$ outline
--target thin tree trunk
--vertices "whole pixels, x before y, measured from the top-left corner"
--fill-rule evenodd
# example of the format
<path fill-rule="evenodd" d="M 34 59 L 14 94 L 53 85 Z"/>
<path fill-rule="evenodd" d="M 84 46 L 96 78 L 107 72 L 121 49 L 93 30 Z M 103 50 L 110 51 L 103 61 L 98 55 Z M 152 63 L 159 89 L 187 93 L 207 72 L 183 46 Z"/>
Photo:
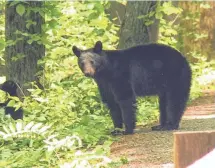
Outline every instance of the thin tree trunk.
<path fill-rule="evenodd" d="M 6 71 L 6 76 L 7 80 L 12 80 L 19 83 L 24 91 L 25 94 L 27 94 L 26 87 L 23 87 L 25 83 L 31 82 L 37 80 L 36 75 L 38 69 L 37 65 L 37 61 L 45 55 L 45 49 L 44 45 L 39 44 L 36 42 L 32 42 L 30 45 L 27 41 L 31 38 L 18 34 L 15 34 L 16 31 L 20 31 L 24 33 L 32 34 L 36 34 L 37 36 L 41 36 L 42 30 L 41 26 L 44 22 L 44 18 L 37 12 L 32 12 L 32 11 L 28 14 L 27 10 L 30 8 L 43 8 L 43 2 L 37 1 L 29 1 L 26 3 L 21 2 L 16 5 L 10 6 L 11 1 L 6 3 L 5 22 L 5 33 L 6 41 L 13 40 L 17 40 L 18 38 L 22 38 L 22 40 L 17 41 L 15 45 L 11 45 L 6 47 L 5 51 Z M 16 11 L 16 6 L 21 3 L 26 9 L 25 13 L 21 17 Z M 33 20 L 37 24 L 29 26 L 29 30 L 26 26 L 26 21 Z M 24 56 L 19 59 L 15 61 L 13 61 L 17 54 Z"/>
<path fill-rule="evenodd" d="M 121 27 L 119 44 L 118 48 L 121 49 L 131 47 L 136 45 L 143 44 L 151 42 L 156 42 L 158 38 L 158 28 L 159 22 L 155 17 L 151 17 L 152 20 L 153 18 L 154 23 L 148 26 L 145 25 L 143 19 L 139 19 L 138 16 L 145 15 L 146 15 L 151 11 L 155 11 L 156 9 L 157 2 L 155 1 L 128 1 L 126 7 L 126 12 L 125 17 L 123 23 Z"/>

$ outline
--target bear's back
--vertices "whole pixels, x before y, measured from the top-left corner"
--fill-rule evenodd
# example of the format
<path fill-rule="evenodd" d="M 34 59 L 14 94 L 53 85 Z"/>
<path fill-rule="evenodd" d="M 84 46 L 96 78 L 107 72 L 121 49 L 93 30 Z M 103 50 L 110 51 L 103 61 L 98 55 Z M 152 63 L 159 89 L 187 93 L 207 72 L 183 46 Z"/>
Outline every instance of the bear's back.
<path fill-rule="evenodd" d="M 168 71 L 175 71 L 179 70 L 183 68 L 184 64 L 188 64 L 185 57 L 178 51 L 175 49 L 166 45 L 162 44 L 159 44 L 153 43 L 151 44 L 141 45 L 122 50 L 108 51 L 106 51 L 107 55 L 111 64 L 116 64 L 118 68 L 120 67 L 125 70 L 132 66 L 139 67 L 147 68 L 149 70 L 155 71 L 159 70 Z"/>
<path fill-rule="evenodd" d="M 183 57 L 181 53 L 175 49 L 169 46 L 163 44 L 159 44 L 153 43 L 152 44 L 140 45 L 136 46 L 123 50 L 121 50 L 123 57 L 125 56 L 126 57 L 129 59 L 135 58 L 133 59 L 138 60 L 151 60 L 160 59 L 160 58 L 164 60 L 165 59 L 169 60 L 170 59 L 180 59 L 181 61 L 181 57 L 183 60 Z"/>
<path fill-rule="evenodd" d="M 189 68 L 189 66 L 185 58 L 180 52 L 168 46 L 161 44 L 148 44 L 146 45 L 141 45 L 122 50 L 110 51 L 113 53 L 108 57 L 111 57 L 112 62 L 115 66 L 113 71 L 116 78 L 114 79 L 123 79 L 127 78 L 130 82 L 135 92 L 140 94 L 140 95 L 144 94 L 149 95 L 158 93 L 160 90 L 164 90 L 168 85 L 169 82 L 178 79 L 184 67 Z"/>

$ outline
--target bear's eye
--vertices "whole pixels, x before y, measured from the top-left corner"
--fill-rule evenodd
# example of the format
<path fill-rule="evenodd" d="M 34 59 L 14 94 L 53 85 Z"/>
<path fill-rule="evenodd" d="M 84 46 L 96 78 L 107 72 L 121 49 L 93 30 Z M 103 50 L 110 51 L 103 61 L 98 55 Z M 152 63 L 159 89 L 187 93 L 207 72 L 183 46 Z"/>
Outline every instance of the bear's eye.
<path fill-rule="evenodd" d="M 94 61 L 92 60 L 89 62 L 93 65 L 94 65 Z"/>

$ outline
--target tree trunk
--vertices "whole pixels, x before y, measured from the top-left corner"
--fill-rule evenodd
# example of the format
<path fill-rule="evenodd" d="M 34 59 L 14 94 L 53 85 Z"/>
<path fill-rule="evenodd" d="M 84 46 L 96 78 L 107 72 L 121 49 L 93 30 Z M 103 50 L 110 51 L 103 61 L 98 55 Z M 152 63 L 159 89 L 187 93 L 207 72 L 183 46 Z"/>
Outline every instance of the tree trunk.
<path fill-rule="evenodd" d="M 155 11 L 156 9 L 157 2 L 155 1 L 128 1 L 126 7 L 126 12 L 123 23 L 121 27 L 119 44 L 118 48 L 121 49 L 131 47 L 136 45 L 143 44 L 151 42 L 156 42 L 158 38 L 158 28 L 159 22 L 153 15 L 150 19 L 154 21 L 152 25 L 146 26 L 143 19 L 139 19 L 138 16 L 145 15 L 152 11 Z"/>
<path fill-rule="evenodd" d="M 15 82 L 19 83 L 25 94 L 28 94 L 26 90 L 30 86 L 24 86 L 24 84 L 37 80 L 36 74 L 38 69 L 37 65 L 37 61 L 45 55 L 45 46 L 34 41 L 29 45 L 28 40 L 32 38 L 19 34 L 15 34 L 16 31 L 18 31 L 32 35 L 41 36 L 42 32 L 41 26 L 44 22 L 44 18 L 38 12 L 34 12 L 29 9 L 37 9 L 43 7 L 43 2 L 37 1 L 29 1 L 26 3 L 20 2 L 16 5 L 11 6 L 9 5 L 14 1 L 6 2 L 5 23 L 5 32 L 6 42 L 9 42 L 9 40 L 18 41 L 14 45 L 10 45 L 6 47 L 5 51 L 6 73 L 6 79 L 15 81 Z M 25 7 L 25 12 L 21 17 L 16 11 L 16 7 L 20 4 Z M 27 21 L 31 20 L 37 24 L 32 24 L 28 29 L 26 26 Z M 16 59 L 17 55 L 22 56 L 18 59 Z"/>
<path fill-rule="evenodd" d="M 121 3 L 117 1 L 110 1 L 109 4 L 110 2 L 110 7 L 106 9 L 105 8 L 105 12 L 108 14 L 108 18 L 110 19 L 110 21 L 117 25 L 121 26 L 125 16 L 125 8 L 126 6 Z M 119 35 L 119 31 L 117 34 Z"/>

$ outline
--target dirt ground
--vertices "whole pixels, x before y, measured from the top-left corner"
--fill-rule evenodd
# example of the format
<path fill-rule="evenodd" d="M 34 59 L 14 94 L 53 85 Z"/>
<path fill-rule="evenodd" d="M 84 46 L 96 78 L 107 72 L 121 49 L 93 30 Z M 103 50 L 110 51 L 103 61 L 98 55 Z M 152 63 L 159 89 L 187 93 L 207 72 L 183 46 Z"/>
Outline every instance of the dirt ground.
<path fill-rule="evenodd" d="M 112 144 L 111 149 L 111 158 L 121 157 L 125 157 L 128 159 L 128 163 L 120 167 L 123 168 L 173 168 L 173 131 L 161 132 L 152 132 L 150 127 L 143 128 L 139 127 L 136 131 L 142 133 L 137 133 L 133 135 L 123 136 L 117 141 Z M 202 96 L 196 100 L 189 106 L 187 108 L 184 115 L 178 131 L 187 131 L 210 130 L 215 130 L 215 91 L 207 90 L 209 91 L 204 91 L 203 96 Z"/>

